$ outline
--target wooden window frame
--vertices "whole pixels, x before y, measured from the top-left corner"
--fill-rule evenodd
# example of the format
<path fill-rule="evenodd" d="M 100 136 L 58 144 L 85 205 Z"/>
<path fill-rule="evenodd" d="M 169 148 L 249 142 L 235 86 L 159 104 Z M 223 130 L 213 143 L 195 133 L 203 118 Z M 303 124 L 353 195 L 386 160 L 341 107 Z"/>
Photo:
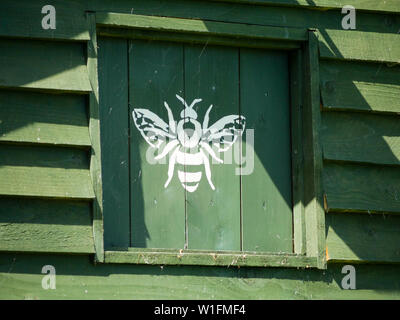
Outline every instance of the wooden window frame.
<path fill-rule="evenodd" d="M 290 51 L 290 86 L 291 138 L 293 213 L 293 253 L 246 252 L 170 249 L 124 248 L 104 252 L 101 179 L 93 179 L 96 197 L 94 205 L 93 230 L 95 243 L 95 262 L 168 265 L 187 265 L 269 267 L 310 267 L 326 269 L 325 238 L 325 219 L 323 206 L 321 182 L 322 154 L 318 134 L 320 119 L 320 104 L 318 54 L 318 35 L 316 30 L 300 28 L 274 27 L 198 20 L 111 13 L 97 13 L 89 12 L 88 17 L 90 28 L 90 40 L 88 46 L 88 71 L 94 90 L 90 97 L 91 123 L 95 133 L 92 137 L 94 148 L 100 151 L 100 139 L 98 123 L 97 36 L 103 36 L 130 39 L 148 39 L 175 42 L 286 50 Z M 92 160 L 94 177 L 101 166 L 100 152 L 93 152 Z"/>

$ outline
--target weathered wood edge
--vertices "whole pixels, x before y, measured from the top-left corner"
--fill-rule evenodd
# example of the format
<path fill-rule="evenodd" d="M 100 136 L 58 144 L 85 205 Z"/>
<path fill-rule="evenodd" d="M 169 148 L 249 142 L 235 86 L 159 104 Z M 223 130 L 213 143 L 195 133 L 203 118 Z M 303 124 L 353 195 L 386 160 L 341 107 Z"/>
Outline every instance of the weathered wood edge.
<path fill-rule="evenodd" d="M 312 127 L 308 128 L 310 136 L 309 137 L 312 141 L 308 151 L 312 152 L 311 158 L 312 168 L 310 172 L 312 175 L 312 189 L 308 192 L 312 199 L 304 199 L 310 203 L 305 203 L 307 250 L 307 256 L 317 256 L 318 268 L 322 269 L 326 269 L 326 250 L 325 227 L 325 213 L 323 207 L 322 170 L 323 162 L 321 145 L 319 139 L 319 130 L 321 122 L 319 76 L 319 69 L 318 34 L 316 30 L 309 30 L 309 40 L 306 53 L 307 57 L 306 65 L 308 69 L 307 71 L 309 84 L 306 87 L 307 94 L 306 107 L 308 110 L 307 115 L 309 123 L 304 124 Z"/>
<path fill-rule="evenodd" d="M 331 9 L 340 9 L 344 6 L 349 4 L 349 1 L 343 0 L 316 0 L 312 1 L 306 0 L 298 0 L 295 2 L 291 0 L 209 0 L 207 1 L 233 3 L 253 5 L 278 6 L 301 7 L 307 7 L 311 9 L 321 10 L 323 11 Z M 395 0 L 388 0 L 384 3 L 380 3 L 376 2 L 373 6 L 369 0 L 366 4 L 359 3 L 355 6 L 356 10 L 371 11 L 379 12 L 396 13 L 400 13 L 400 4 Z"/>
<path fill-rule="evenodd" d="M 298 267 L 309 268 L 318 266 L 316 257 L 308 257 L 303 255 L 271 254 L 257 254 L 244 252 L 240 253 L 203 252 L 198 252 L 183 250 L 159 250 L 157 251 L 137 249 L 139 250 L 119 251 L 105 251 L 105 263 L 112 263 L 144 264 L 153 265 L 192 265 L 238 267 Z"/>
<path fill-rule="evenodd" d="M 90 83 L 92 87 L 92 91 L 89 96 L 90 121 L 89 122 L 89 132 L 92 144 L 90 164 L 90 171 L 95 197 L 93 204 L 93 232 L 95 251 L 95 262 L 104 262 L 104 239 L 103 235 L 104 231 L 103 224 L 102 201 L 102 189 L 101 166 L 101 155 L 100 132 L 99 98 L 99 92 L 97 66 L 97 46 L 96 25 L 95 14 L 88 12 L 87 17 L 89 28 L 90 40 L 88 43 L 88 52 L 87 65 Z"/>
<path fill-rule="evenodd" d="M 304 254 L 306 251 L 305 226 L 303 186 L 304 185 L 303 174 L 303 157 L 302 134 L 301 108 L 302 94 L 302 54 L 301 50 L 291 52 L 290 61 L 290 72 L 291 76 L 290 83 L 291 107 L 291 125 L 292 171 L 292 188 L 293 210 L 293 228 L 294 252 L 298 254 Z"/>
<path fill-rule="evenodd" d="M 208 21 L 189 19 L 183 19 L 164 17 L 150 16 L 130 14 L 102 13 L 96 13 L 96 22 L 98 26 L 104 26 L 120 28 L 132 28 L 146 30 L 153 30 L 169 32 L 190 33 L 212 35 L 218 35 L 228 37 L 242 37 L 254 39 L 262 39 L 302 41 L 306 41 L 306 29 L 302 28 L 274 27 L 243 24 Z"/>

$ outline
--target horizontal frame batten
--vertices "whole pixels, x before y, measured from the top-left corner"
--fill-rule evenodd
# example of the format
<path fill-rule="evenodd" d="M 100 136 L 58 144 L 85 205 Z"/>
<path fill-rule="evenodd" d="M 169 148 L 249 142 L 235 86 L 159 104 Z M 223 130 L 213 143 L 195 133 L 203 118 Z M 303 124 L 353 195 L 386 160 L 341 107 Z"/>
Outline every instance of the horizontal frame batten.
<path fill-rule="evenodd" d="M 184 250 L 142 250 L 144 249 L 134 250 L 127 251 L 105 251 L 105 263 L 112 263 L 144 264 L 153 265 L 193 265 L 237 267 L 300 267 L 309 268 L 317 266 L 317 258 L 291 254 L 259 254 L 243 252 L 241 253 L 228 253 L 200 251 L 196 252 Z"/>
<path fill-rule="evenodd" d="M 264 40 L 268 39 L 273 40 L 302 41 L 307 41 L 307 30 L 302 28 L 275 27 L 219 22 L 201 20 L 160 17 L 129 14 L 103 13 L 96 13 L 96 24 L 99 26 L 105 26 L 115 28 L 125 28 L 145 30 L 154 30 L 160 32 L 189 33 L 199 35 L 218 36 L 222 37 L 235 38 L 259 39 Z"/>

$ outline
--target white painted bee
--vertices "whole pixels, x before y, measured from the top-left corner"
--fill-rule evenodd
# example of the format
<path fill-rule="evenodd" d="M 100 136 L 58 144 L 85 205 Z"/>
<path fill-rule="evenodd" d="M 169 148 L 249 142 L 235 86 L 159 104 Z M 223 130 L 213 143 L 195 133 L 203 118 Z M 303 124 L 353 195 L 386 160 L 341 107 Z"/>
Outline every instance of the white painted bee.
<path fill-rule="evenodd" d="M 216 190 L 211 180 L 211 174 L 210 165 L 207 153 L 219 163 L 223 163 L 210 146 L 211 143 L 219 152 L 225 152 L 233 145 L 238 137 L 242 135 L 245 127 L 245 117 L 237 115 L 229 115 L 222 118 L 209 127 L 209 114 L 213 106 L 211 104 L 205 115 L 202 127 L 197 118 L 197 114 L 193 107 L 196 104 L 202 101 L 202 99 L 195 99 L 189 107 L 183 98 L 176 94 L 177 99 L 182 102 L 185 108 L 181 112 L 179 122 L 175 122 L 171 110 L 166 102 L 163 103 L 168 113 L 168 124 L 154 113 L 147 109 L 141 109 L 135 108 L 132 113 L 135 125 L 147 143 L 159 151 L 157 155 L 154 159 L 158 160 L 162 159 L 171 152 L 168 170 L 168 178 L 165 183 L 164 188 L 168 186 L 174 174 L 175 162 L 185 166 L 185 171 L 178 170 L 178 177 L 183 187 L 189 192 L 193 192 L 197 189 L 202 176 L 202 172 L 186 172 L 187 166 L 204 165 L 206 177 L 211 188 Z M 195 128 L 183 128 L 188 125 Z M 162 144 L 166 147 L 161 148 Z"/>

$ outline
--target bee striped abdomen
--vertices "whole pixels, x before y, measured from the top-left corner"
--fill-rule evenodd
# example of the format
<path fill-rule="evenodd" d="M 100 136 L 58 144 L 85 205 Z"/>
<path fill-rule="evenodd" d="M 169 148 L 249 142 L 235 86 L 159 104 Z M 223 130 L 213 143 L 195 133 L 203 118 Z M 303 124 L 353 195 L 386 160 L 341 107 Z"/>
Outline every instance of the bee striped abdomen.
<path fill-rule="evenodd" d="M 183 187 L 189 192 L 193 192 L 197 189 L 202 176 L 202 172 L 186 172 L 179 170 L 178 171 L 178 177 Z"/>

